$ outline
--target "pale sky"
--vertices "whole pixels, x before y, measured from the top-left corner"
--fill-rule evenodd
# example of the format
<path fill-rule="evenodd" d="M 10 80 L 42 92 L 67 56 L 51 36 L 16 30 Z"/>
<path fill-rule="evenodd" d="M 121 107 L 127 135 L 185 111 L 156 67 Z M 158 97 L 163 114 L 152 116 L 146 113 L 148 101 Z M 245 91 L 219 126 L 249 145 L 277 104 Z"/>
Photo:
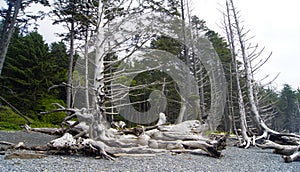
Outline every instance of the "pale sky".
<path fill-rule="evenodd" d="M 271 75 L 267 79 L 262 81 L 262 83 L 266 83 L 273 79 L 278 73 L 280 73 L 279 77 L 271 84 L 279 90 L 280 90 L 285 83 L 290 84 L 295 89 L 300 88 L 300 74 L 297 73 L 300 71 L 300 56 L 299 52 L 300 48 L 300 22 L 298 22 L 300 17 L 300 0 L 288 0 L 284 1 L 274 0 L 235 0 L 235 5 L 241 12 L 241 18 L 244 22 L 245 27 L 251 30 L 249 36 L 256 36 L 251 42 L 254 44 L 258 43 L 261 48 L 265 47 L 265 53 L 262 58 L 266 57 L 268 53 L 273 52 L 273 54 L 269 61 L 265 64 L 256 76 L 257 81 L 267 75 Z M 208 27 L 226 37 L 219 25 L 221 24 L 222 15 L 217 9 L 223 9 L 226 0 L 192 0 L 190 5 L 193 14 L 206 21 Z M 43 36 L 48 43 L 61 40 L 53 34 L 59 32 L 62 28 L 58 26 L 53 26 L 51 21 L 45 20 L 40 23 L 40 27 L 38 30 Z"/>
<path fill-rule="evenodd" d="M 295 89 L 300 88 L 300 68 L 300 52 L 299 54 L 300 46 L 299 42 L 300 40 L 300 24 L 299 20 L 300 16 L 300 0 L 288 0 L 284 1 L 274 0 L 235 0 L 235 6 L 240 10 L 241 18 L 243 19 L 245 27 L 251 31 L 250 34 L 256 37 L 251 41 L 254 44 L 258 43 L 262 48 L 265 47 L 266 57 L 268 52 L 273 52 L 272 56 L 265 66 L 263 66 L 261 71 L 257 74 L 257 78 L 263 78 L 267 75 L 271 76 L 261 83 L 266 83 L 271 80 L 279 73 L 280 73 L 279 77 L 271 84 L 281 90 L 282 85 L 286 83 L 291 85 Z M 194 8 L 192 12 L 200 18 L 203 19 L 207 22 L 208 27 L 218 32 L 225 37 L 225 35 L 219 26 L 221 22 L 222 16 L 218 10 L 223 8 L 225 5 L 225 0 L 193 0 L 191 7 Z"/>

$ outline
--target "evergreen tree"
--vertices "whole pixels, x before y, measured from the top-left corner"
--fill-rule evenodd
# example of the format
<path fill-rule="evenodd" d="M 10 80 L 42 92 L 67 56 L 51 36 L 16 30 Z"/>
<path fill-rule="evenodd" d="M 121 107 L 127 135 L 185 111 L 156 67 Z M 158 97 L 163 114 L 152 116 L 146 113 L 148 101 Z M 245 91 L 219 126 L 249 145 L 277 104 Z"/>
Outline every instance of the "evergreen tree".
<path fill-rule="evenodd" d="M 59 100 L 60 96 L 60 92 L 57 90 L 47 90 L 51 87 L 66 81 L 66 63 L 64 58 L 66 57 L 65 46 L 61 43 L 53 43 L 51 53 L 48 46 L 43 40 L 42 36 L 35 31 L 25 36 L 20 35 L 17 30 L 13 35 L 11 43 L 8 49 L 6 65 L 4 66 L 3 75 L 1 78 L 2 94 L 5 99 L 15 106 L 19 108 L 20 111 L 34 119 L 38 119 L 37 112 L 48 110 L 52 103 L 58 102 L 63 104 L 63 100 Z"/>
<path fill-rule="evenodd" d="M 277 114 L 274 122 L 276 127 L 280 129 L 284 129 L 289 131 L 290 132 L 295 132 L 299 131 L 299 125 L 297 119 L 299 119 L 299 113 L 297 105 L 297 99 L 296 92 L 292 89 L 290 85 L 286 84 L 285 84 L 282 90 L 281 89 L 278 105 L 279 113 Z"/>
<path fill-rule="evenodd" d="M 18 23 L 20 26 L 22 22 L 23 23 L 27 24 L 30 19 L 36 19 L 42 16 L 37 15 L 26 15 L 25 12 L 25 8 L 28 7 L 33 3 L 39 3 L 45 6 L 49 5 L 48 0 L 7 0 L 6 2 L 8 7 L 6 8 L 8 9 L 2 9 L 0 12 L 0 20 L 2 17 L 3 21 L 3 24 L 0 31 L 0 75 L 1 75 L 7 51 L 14 29 Z M 22 12 L 23 15 L 18 15 Z M 42 13 L 44 12 L 39 12 Z"/>

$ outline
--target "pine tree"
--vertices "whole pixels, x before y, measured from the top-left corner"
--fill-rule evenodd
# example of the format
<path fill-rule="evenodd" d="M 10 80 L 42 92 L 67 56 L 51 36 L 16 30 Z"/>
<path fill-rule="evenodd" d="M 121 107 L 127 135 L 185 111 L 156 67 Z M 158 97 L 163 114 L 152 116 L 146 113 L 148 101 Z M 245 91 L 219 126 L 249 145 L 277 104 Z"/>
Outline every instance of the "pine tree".
<path fill-rule="evenodd" d="M 43 40 L 42 36 L 35 31 L 23 36 L 16 31 L 13 35 L 12 40 L 7 53 L 7 60 L 3 70 L 3 75 L 1 79 L 1 84 L 3 92 L 3 97 L 13 105 L 19 108 L 19 110 L 25 114 L 28 114 L 31 118 L 38 119 L 37 112 L 43 111 L 57 100 L 57 102 L 63 103 L 63 101 L 59 100 L 60 96 L 60 92 L 57 90 L 48 90 L 49 88 L 66 80 L 66 65 L 64 57 L 66 56 L 65 47 L 62 43 L 52 44 L 52 52 L 50 52 L 48 45 Z"/>
<path fill-rule="evenodd" d="M 279 129 L 283 129 L 287 130 L 291 132 L 296 132 L 298 128 L 299 130 L 298 124 L 296 119 L 297 119 L 298 112 L 297 101 L 296 92 L 292 89 L 290 85 L 287 84 L 286 83 L 280 93 L 278 105 L 279 110 L 279 114 L 277 114 L 275 120 Z"/>

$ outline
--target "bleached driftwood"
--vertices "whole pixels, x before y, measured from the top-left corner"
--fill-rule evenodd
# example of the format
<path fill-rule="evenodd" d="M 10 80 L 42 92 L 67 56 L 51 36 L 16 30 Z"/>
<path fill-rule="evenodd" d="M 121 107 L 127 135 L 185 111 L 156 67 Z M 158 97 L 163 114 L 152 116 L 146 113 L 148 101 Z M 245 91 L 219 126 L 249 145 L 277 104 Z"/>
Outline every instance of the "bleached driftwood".
<path fill-rule="evenodd" d="M 104 148 L 108 148 L 107 147 L 104 143 L 95 141 L 91 139 L 84 139 L 82 138 L 74 139 L 72 135 L 66 132 L 63 136 L 57 139 L 51 141 L 46 145 L 37 146 L 29 147 L 27 146 L 22 142 L 16 144 L 7 142 L 1 142 L 1 144 L 5 144 L 10 146 L 6 147 L 7 148 L 1 147 L 1 150 L 16 149 L 22 149 L 35 151 L 39 151 L 39 153 L 30 153 L 26 152 L 20 153 L 14 153 L 14 152 L 8 155 L 6 159 L 21 158 L 25 159 L 34 158 L 41 158 L 45 156 L 47 155 L 45 154 L 56 154 L 54 155 L 61 154 L 82 154 L 91 156 L 100 157 L 110 160 L 114 160 L 115 156 L 114 155 L 110 153 L 105 151 Z"/>
<path fill-rule="evenodd" d="M 137 127 L 129 128 L 125 128 L 125 123 L 121 122 L 115 122 L 115 128 L 107 128 L 101 121 L 101 117 L 97 116 L 97 114 L 92 115 L 84 108 L 79 110 L 75 109 L 72 110 L 70 115 L 66 117 L 62 123 L 62 128 L 51 129 L 45 128 L 31 128 L 27 125 L 23 126 L 27 131 L 31 131 L 61 135 L 61 137 L 52 141 L 46 145 L 42 146 L 37 146 L 29 148 L 24 146 L 25 149 L 45 151 L 49 154 L 70 154 L 77 153 L 86 154 L 94 156 L 100 156 L 112 160 L 115 158 L 114 154 L 149 154 L 164 153 L 172 151 L 175 152 L 187 152 L 194 153 L 198 152 L 205 153 L 213 157 L 221 158 L 221 151 L 225 149 L 227 136 L 215 139 L 211 139 L 203 136 L 202 134 L 208 127 L 197 120 L 185 121 L 179 124 L 173 125 L 166 125 L 166 118 L 164 114 L 160 112 L 158 122 L 153 126 L 144 126 L 138 125 Z M 75 118 L 79 119 L 76 121 L 70 121 Z"/>
<path fill-rule="evenodd" d="M 269 140 L 265 140 L 263 144 L 257 144 L 258 147 L 265 149 L 274 149 L 274 153 L 280 154 L 283 155 L 291 155 L 295 152 L 298 151 L 298 150 L 300 147 L 299 145 L 282 145 Z"/>
<path fill-rule="evenodd" d="M 59 128 L 32 128 L 28 125 L 26 123 L 23 127 L 25 131 L 30 132 L 38 132 L 47 134 L 52 135 L 62 135 L 63 133 L 63 129 Z"/>
<path fill-rule="evenodd" d="M 274 149 L 274 153 L 276 153 L 284 156 L 281 157 L 283 158 L 285 162 L 291 162 L 300 159 L 300 145 L 282 145 L 269 140 L 265 140 L 263 144 L 257 144 L 258 147 L 265 149 Z"/>

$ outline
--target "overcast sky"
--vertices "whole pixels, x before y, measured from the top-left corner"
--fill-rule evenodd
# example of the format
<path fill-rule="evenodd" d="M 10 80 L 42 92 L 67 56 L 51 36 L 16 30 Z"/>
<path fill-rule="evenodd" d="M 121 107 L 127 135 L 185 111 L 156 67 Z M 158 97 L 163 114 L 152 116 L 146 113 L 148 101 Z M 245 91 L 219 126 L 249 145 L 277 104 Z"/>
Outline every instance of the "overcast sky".
<path fill-rule="evenodd" d="M 274 78 L 279 73 L 280 73 L 279 77 L 273 82 L 273 86 L 280 90 L 285 83 L 290 84 L 295 89 L 300 88 L 300 74 L 297 73 L 300 71 L 300 56 L 299 52 L 300 48 L 300 24 L 299 20 L 300 16 L 300 0 L 288 0 L 284 1 L 274 0 L 235 0 L 236 6 L 241 12 L 241 16 L 244 22 L 245 27 L 251 30 L 250 35 L 256 36 L 252 41 L 253 45 L 257 43 L 262 47 L 266 47 L 265 54 L 262 58 L 266 57 L 268 53 L 273 52 L 271 59 L 267 63 L 259 72 L 256 77 L 259 79 L 263 78 L 267 75 L 271 75 L 267 79 L 262 81 L 262 83 L 266 83 Z M 225 35 L 220 27 L 222 16 L 218 9 L 222 9 L 225 4 L 225 0 L 192 0 L 190 5 L 193 10 L 192 13 L 197 15 L 200 18 L 205 20 L 209 28 L 218 32 L 225 37 Z M 47 42 L 59 41 L 61 38 L 55 37 L 54 33 L 62 29 L 58 26 L 52 26 L 51 21 L 44 20 L 40 24 L 39 31 Z"/>
<path fill-rule="evenodd" d="M 262 81 L 265 83 L 275 77 L 279 72 L 280 74 L 276 81 L 272 85 L 281 89 L 283 84 L 288 83 L 295 89 L 300 87 L 300 42 L 300 24 L 299 20 L 300 16 L 300 0 L 288 0 L 284 1 L 276 0 L 235 0 L 236 7 L 241 11 L 241 16 L 244 22 L 245 27 L 251 30 L 250 35 L 254 35 L 256 37 L 252 41 L 253 43 L 257 43 L 262 47 L 266 48 L 266 54 L 273 51 L 273 54 L 269 61 L 257 75 L 258 78 L 262 78 L 267 75 L 270 75 L 269 79 Z M 225 5 L 225 0 L 193 0 L 193 11 L 199 18 L 204 19 L 207 23 L 208 27 L 218 32 L 225 37 L 225 35 L 218 25 L 221 23 L 222 16 L 218 10 L 223 8 L 221 7 Z"/>

